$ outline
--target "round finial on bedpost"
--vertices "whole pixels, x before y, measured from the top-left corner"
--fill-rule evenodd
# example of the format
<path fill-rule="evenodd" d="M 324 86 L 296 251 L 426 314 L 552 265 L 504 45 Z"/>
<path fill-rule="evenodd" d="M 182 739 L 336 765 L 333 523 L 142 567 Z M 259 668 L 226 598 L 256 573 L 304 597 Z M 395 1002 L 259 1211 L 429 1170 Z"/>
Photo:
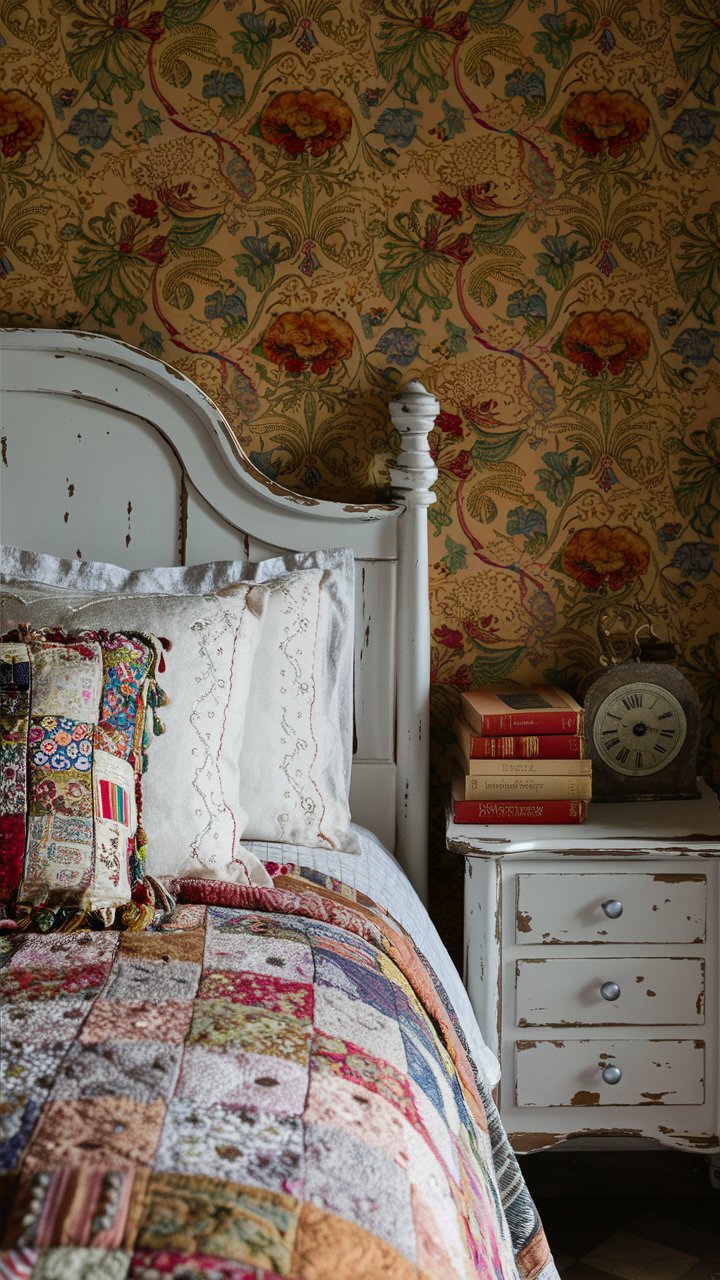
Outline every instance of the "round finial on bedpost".
<path fill-rule="evenodd" d="M 427 901 L 428 886 L 429 730 L 430 632 L 428 597 L 428 508 L 436 499 L 431 487 L 438 475 L 427 440 L 441 406 L 419 381 L 412 381 L 389 406 L 392 422 L 401 437 L 401 450 L 389 474 L 394 494 L 406 507 L 398 524 L 399 550 L 396 627 L 396 855 L 422 900 Z"/>
<path fill-rule="evenodd" d="M 428 439 L 440 409 L 439 401 L 427 391 L 419 380 L 413 380 L 389 405 L 392 422 L 401 437 L 401 449 L 390 471 L 391 486 L 407 505 L 426 507 L 434 503 L 436 499 L 431 487 L 437 478 L 438 472 L 431 456 Z"/>

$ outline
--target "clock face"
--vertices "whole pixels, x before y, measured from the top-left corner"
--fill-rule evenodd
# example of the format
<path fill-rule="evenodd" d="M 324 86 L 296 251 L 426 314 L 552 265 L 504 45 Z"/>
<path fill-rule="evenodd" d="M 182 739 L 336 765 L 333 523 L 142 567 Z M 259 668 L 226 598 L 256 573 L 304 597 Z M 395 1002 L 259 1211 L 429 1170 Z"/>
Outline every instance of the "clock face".
<path fill-rule="evenodd" d="M 672 693 L 657 684 L 638 682 L 623 685 L 608 695 L 598 708 L 593 729 L 594 744 L 602 760 L 615 772 L 638 777 L 653 774 L 666 767 L 676 756 L 683 746 L 687 732 L 686 716 L 680 703 Z"/>

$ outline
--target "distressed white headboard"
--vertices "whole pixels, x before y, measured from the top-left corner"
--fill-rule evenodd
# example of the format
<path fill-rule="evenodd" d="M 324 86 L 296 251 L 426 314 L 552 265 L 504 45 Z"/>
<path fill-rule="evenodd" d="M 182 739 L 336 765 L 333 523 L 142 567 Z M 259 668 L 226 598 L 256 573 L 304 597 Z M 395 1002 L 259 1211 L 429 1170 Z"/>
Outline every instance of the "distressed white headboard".
<path fill-rule="evenodd" d="M 440 406 L 416 381 L 389 406 L 393 422 L 402 437 L 402 449 L 391 474 L 396 503 L 360 505 L 322 501 L 293 494 L 260 474 L 240 450 L 221 412 L 201 390 L 178 371 L 117 340 L 91 334 L 48 330 L 0 330 L 0 538 L 2 542 L 69 558 L 76 556 L 133 567 L 198 563 L 220 559 L 258 559 L 280 551 L 350 547 L 355 554 L 357 587 L 355 679 L 356 744 L 351 793 L 352 818 L 371 828 L 398 857 L 423 899 L 427 890 L 427 828 L 429 653 L 427 507 L 435 500 L 430 487 L 437 475 L 426 440 Z"/>

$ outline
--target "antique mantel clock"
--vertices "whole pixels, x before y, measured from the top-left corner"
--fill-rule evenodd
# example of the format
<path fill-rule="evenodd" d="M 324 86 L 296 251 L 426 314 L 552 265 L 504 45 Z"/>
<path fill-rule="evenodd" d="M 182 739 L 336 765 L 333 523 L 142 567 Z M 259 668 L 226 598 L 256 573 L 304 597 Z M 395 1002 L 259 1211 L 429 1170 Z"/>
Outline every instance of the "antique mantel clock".
<path fill-rule="evenodd" d="M 586 747 L 593 764 L 593 799 L 598 801 L 688 799 L 697 797 L 697 759 L 701 720 L 699 700 L 691 684 L 671 662 L 646 660 L 655 656 L 675 655 L 672 646 L 664 645 L 653 636 L 642 644 L 636 630 L 635 637 L 639 660 L 627 659 L 610 665 L 592 680 L 584 698 Z"/>

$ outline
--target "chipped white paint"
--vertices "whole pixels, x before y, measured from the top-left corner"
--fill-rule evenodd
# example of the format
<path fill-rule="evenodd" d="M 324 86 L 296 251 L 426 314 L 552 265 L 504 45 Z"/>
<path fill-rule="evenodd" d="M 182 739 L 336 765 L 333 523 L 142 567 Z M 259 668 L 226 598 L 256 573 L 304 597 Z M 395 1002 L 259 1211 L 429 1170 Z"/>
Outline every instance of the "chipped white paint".
<path fill-rule="evenodd" d="M 265 479 L 240 451 L 221 412 L 203 392 L 179 372 L 119 341 L 98 335 L 46 330 L 0 331 L 0 387 L 2 391 L 1 534 L 5 542 L 62 556 L 104 560 L 130 567 L 250 558 L 290 550 L 351 547 L 357 562 L 357 621 L 355 679 L 357 740 L 351 794 L 353 818 L 376 831 L 398 857 L 423 897 L 427 888 L 427 709 L 429 678 L 426 508 L 434 499 L 429 487 L 436 473 L 428 461 L 427 436 L 439 406 L 416 382 L 393 403 L 393 419 L 402 418 L 403 447 L 392 476 L 400 500 L 389 504 L 345 504 L 305 498 Z"/>
<path fill-rule="evenodd" d="M 658 874 L 617 872 L 611 877 L 582 873 L 573 868 L 573 872 L 536 873 L 517 877 L 516 940 L 519 946 L 552 943 L 698 943 L 705 939 L 707 886 L 705 873 Z M 615 915 L 611 904 L 620 902 L 621 914 Z"/>
<path fill-rule="evenodd" d="M 520 1041 L 516 1046 L 516 1103 L 523 1107 L 561 1107 L 702 1106 L 705 1093 L 704 1070 L 704 1044 L 702 1040 L 617 1040 L 609 1038 L 601 1041 Z M 619 1067 L 621 1079 L 613 1086 L 604 1082 L 602 1072 L 610 1065 Z"/>
<path fill-rule="evenodd" d="M 590 821 L 582 827 L 536 828 L 447 825 L 448 846 L 465 859 L 466 983 L 484 1035 L 500 1059 L 503 1073 L 499 1091 L 501 1117 L 517 1151 L 540 1150 L 571 1139 L 581 1148 L 635 1147 L 651 1141 L 685 1150 L 720 1152 L 720 1077 L 718 1047 L 720 1012 L 720 804 L 705 783 L 696 802 L 590 806 Z M 601 1080 L 606 1065 L 620 1066 L 621 1080 L 613 1085 Z M 617 1000 L 604 1000 L 600 988 L 609 981 L 621 987 Z M 606 914 L 602 905 L 619 902 L 623 911 Z"/>

